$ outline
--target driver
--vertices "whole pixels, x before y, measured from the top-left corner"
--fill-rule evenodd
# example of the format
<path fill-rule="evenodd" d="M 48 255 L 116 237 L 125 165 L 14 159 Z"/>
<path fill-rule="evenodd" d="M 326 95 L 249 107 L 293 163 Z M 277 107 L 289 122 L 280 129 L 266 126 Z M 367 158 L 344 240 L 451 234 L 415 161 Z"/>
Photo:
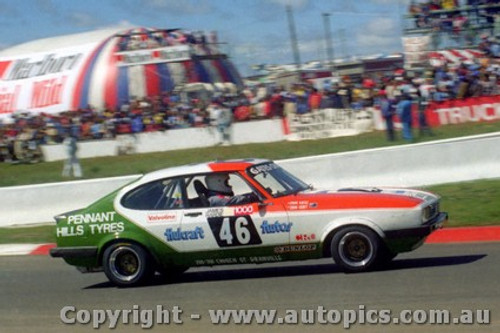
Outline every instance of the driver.
<path fill-rule="evenodd" d="M 226 173 L 216 173 L 205 176 L 205 181 L 208 191 L 207 197 L 210 204 L 210 206 L 214 206 L 235 205 L 241 204 L 248 203 L 249 199 L 244 195 L 236 195 L 235 197 L 232 187 L 229 183 L 229 175 Z"/>

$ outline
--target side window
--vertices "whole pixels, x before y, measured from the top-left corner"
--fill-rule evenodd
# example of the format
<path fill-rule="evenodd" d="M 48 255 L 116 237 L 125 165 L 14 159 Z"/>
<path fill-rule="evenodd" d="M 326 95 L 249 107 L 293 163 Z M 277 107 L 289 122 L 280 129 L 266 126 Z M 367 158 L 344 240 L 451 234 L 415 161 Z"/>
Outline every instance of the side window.
<path fill-rule="evenodd" d="M 186 190 L 188 206 L 190 208 L 196 208 L 214 206 L 232 205 L 245 204 L 258 201 L 258 197 L 249 185 L 241 176 L 236 173 L 228 173 L 229 179 L 227 183 L 234 195 L 221 194 L 224 197 L 219 200 L 213 200 L 209 197 L 217 193 L 217 189 L 215 188 L 210 189 L 206 181 L 206 177 L 210 174 L 203 174 L 194 176 L 185 182 L 188 184 Z"/>
<path fill-rule="evenodd" d="M 247 194 L 252 192 L 252 190 L 250 187 L 239 175 L 235 174 L 229 174 L 229 184 L 231 185 L 234 195 L 240 195 Z"/>
<path fill-rule="evenodd" d="M 124 207 L 133 209 L 144 210 L 152 209 L 157 201 L 161 198 L 163 191 L 164 186 L 161 181 L 156 181 L 154 182 L 148 183 L 136 188 L 129 192 L 122 198 L 121 203 Z"/>
<path fill-rule="evenodd" d="M 167 180 L 163 180 L 151 182 L 132 190 L 122 198 L 121 203 L 124 207 L 139 210 L 158 210 L 179 209 L 184 207 L 183 193 L 184 193 L 184 179 L 169 179 Z"/>
<path fill-rule="evenodd" d="M 199 194 L 197 190 L 195 185 L 196 183 L 200 183 L 206 188 L 205 180 L 203 175 L 197 175 L 185 182 L 188 183 L 188 184 L 186 188 L 187 197 L 189 201 L 194 200 L 198 197 Z"/>

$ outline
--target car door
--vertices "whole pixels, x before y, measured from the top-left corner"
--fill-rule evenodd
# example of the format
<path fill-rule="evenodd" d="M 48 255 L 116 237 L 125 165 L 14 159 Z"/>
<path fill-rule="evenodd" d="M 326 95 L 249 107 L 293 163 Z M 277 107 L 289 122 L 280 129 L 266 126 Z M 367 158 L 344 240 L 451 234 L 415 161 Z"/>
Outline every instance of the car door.
<path fill-rule="evenodd" d="M 288 245 L 291 225 L 284 210 L 269 209 L 272 205 L 262 204 L 257 197 L 251 202 L 234 206 L 207 207 L 201 204 L 201 200 L 196 201 L 198 194 L 193 186 L 196 181 L 204 183 L 204 174 L 191 178 L 186 189 L 189 206 L 184 209 L 182 214 L 181 229 L 190 233 L 199 235 L 200 239 L 186 240 L 179 245 L 179 249 L 187 253 L 198 253 L 198 264 L 241 263 L 271 261 L 277 261 L 285 259 L 275 256 L 277 247 Z M 231 173 L 230 179 L 235 195 L 243 195 L 255 191 L 239 174 Z"/>

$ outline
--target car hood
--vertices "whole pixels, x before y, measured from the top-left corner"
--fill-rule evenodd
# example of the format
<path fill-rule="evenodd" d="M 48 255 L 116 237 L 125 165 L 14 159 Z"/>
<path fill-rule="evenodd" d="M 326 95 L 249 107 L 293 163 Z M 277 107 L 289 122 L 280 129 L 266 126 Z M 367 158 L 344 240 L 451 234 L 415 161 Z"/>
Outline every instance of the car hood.
<path fill-rule="evenodd" d="M 329 190 L 310 190 L 286 197 L 285 202 L 289 209 L 294 210 L 301 209 L 377 209 L 393 208 L 409 209 L 414 208 L 427 202 L 431 202 L 437 200 L 436 196 L 430 193 L 418 190 L 395 188 L 344 188 L 335 191 Z"/>

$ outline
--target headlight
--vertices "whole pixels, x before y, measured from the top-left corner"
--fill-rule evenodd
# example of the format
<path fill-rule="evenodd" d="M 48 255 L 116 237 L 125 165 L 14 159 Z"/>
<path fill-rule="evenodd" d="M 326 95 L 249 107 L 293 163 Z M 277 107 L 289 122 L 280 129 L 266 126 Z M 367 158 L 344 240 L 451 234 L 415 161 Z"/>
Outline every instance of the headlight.
<path fill-rule="evenodd" d="M 425 223 L 434 217 L 439 213 L 439 202 L 437 201 L 428 205 L 422 209 L 422 223 Z"/>

